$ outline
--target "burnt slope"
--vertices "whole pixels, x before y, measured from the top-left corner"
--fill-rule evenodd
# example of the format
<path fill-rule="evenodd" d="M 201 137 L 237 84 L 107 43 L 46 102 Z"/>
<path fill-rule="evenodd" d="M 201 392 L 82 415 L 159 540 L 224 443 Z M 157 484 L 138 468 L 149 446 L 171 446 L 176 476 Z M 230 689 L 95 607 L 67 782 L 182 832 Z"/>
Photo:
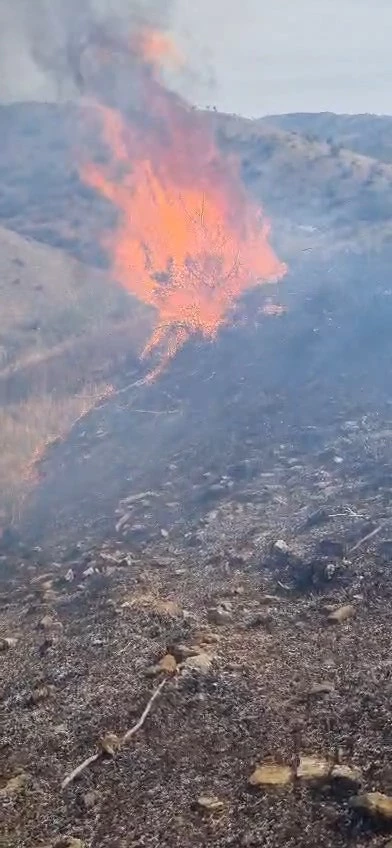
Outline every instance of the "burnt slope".
<path fill-rule="evenodd" d="M 203 475 L 209 474 L 217 487 L 211 501 L 228 495 L 220 483 L 228 468 L 249 461 L 257 454 L 255 477 L 272 461 L 275 449 L 285 441 L 306 452 L 307 434 L 314 430 L 319 451 L 327 444 L 344 420 L 374 414 L 389 417 L 392 299 L 385 283 L 391 253 L 341 258 L 335 277 L 311 258 L 303 259 L 281 286 L 282 300 L 287 303 L 288 313 L 274 320 L 257 314 L 259 299 L 251 297 L 247 305 L 248 318 L 245 323 L 223 332 L 215 344 L 190 343 L 156 383 L 126 388 L 79 424 L 67 442 L 54 448 L 41 467 L 43 478 L 35 493 L 33 506 L 26 515 L 25 531 L 40 539 L 61 535 L 77 538 L 85 521 L 91 525 L 92 535 L 99 538 L 115 526 L 115 510 L 121 497 L 148 490 L 170 491 L 166 501 L 175 501 L 177 506 L 162 509 L 161 501 L 151 503 L 146 526 L 155 534 L 161 526 L 178 527 L 197 519 L 210 508 L 209 498 L 204 502 Z M 379 278 L 371 277 L 377 262 Z"/>

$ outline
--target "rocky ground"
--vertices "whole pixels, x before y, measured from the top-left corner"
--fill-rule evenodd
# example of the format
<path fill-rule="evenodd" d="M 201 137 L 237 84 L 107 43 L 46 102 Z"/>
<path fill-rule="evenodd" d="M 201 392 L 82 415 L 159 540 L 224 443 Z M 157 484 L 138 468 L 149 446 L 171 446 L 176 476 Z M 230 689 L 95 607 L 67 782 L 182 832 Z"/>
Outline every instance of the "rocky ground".
<path fill-rule="evenodd" d="M 111 540 L 94 547 L 83 538 L 76 547 L 58 546 L 57 551 L 3 544 L 1 600 L 1 704 L 2 722 L 0 799 L 4 814 L 2 846 L 28 848 L 43 846 L 122 846 L 297 846 L 386 846 L 392 838 L 391 697 L 391 544 L 389 530 L 388 431 L 367 420 L 346 423 L 339 439 L 325 456 L 296 458 L 287 444 L 264 475 L 264 488 L 243 479 L 226 488 L 235 475 L 220 483 L 205 480 L 206 489 L 223 484 L 223 502 L 211 505 L 187 537 L 162 528 L 141 541 L 129 528 L 150 514 L 154 493 L 133 494 L 117 511 Z M 97 757 L 70 781 L 74 768 L 95 753 Z M 125 737 L 141 718 L 141 726 Z"/>

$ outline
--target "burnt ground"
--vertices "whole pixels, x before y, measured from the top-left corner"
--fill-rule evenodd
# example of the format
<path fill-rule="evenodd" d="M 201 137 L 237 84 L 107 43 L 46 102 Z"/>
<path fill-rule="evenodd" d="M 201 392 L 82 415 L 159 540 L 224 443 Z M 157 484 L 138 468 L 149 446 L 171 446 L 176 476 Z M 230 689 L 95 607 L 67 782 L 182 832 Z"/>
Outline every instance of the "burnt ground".
<path fill-rule="evenodd" d="M 191 344 L 156 384 L 140 385 L 131 370 L 116 395 L 79 423 L 66 442 L 55 447 L 40 466 L 41 480 L 13 538 L 3 540 L 1 614 L 2 654 L 1 802 L 5 813 L 4 845 L 9 848 L 68 844 L 71 837 L 88 846 L 283 846 L 384 846 L 392 837 L 392 822 L 362 817 L 350 804 L 360 786 L 332 781 L 330 774 L 317 782 L 297 778 L 287 786 L 253 788 L 247 783 L 255 766 L 268 762 L 297 766 L 305 755 L 361 770 L 361 789 L 392 794 L 391 737 L 391 561 L 392 557 L 390 359 L 387 303 L 361 289 L 354 322 L 349 291 L 329 309 L 305 298 L 278 321 L 254 320 L 225 331 L 215 345 Z M 60 783 L 81 760 L 98 750 L 99 740 L 109 732 L 120 736 L 133 726 L 165 673 L 167 681 L 140 731 L 113 756 L 101 757 L 63 790 Z M 200 796 L 216 796 L 219 809 L 205 810 L 197 803 Z M 343 621 L 329 622 L 330 611 L 349 606 Z M 173 657 L 170 674 L 155 667 L 169 652 Z"/>
<path fill-rule="evenodd" d="M 361 769 L 363 789 L 392 793 L 391 744 L 391 544 L 385 544 L 385 528 L 353 550 L 355 544 L 377 527 L 371 523 L 372 499 L 355 496 L 337 509 L 314 513 L 300 525 L 287 527 L 290 551 L 269 547 L 276 524 L 260 505 L 244 506 L 238 535 L 238 503 L 226 504 L 226 522 L 233 515 L 231 544 L 212 554 L 208 544 L 210 525 L 200 532 L 199 548 L 179 546 L 164 537 L 137 552 L 128 541 L 108 543 L 87 551 L 65 549 L 56 562 L 38 550 L 2 557 L 1 634 L 13 641 L 1 654 L 2 684 L 1 801 L 4 813 L 3 846 L 68 845 L 70 836 L 88 846 L 340 846 L 385 846 L 390 832 L 386 823 L 367 821 L 352 810 L 349 799 L 358 788 L 298 780 L 290 786 L 253 788 L 247 784 L 255 765 L 271 761 L 290 765 L 306 754 Z M 164 673 L 153 667 L 169 652 L 178 660 L 177 672 L 169 676 L 142 729 L 114 756 L 102 757 L 63 790 L 60 783 L 79 762 L 97 750 L 99 739 L 109 732 L 121 735 L 136 722 Z M 328 609 L 352 604 L 352 616 L 340 623 L 328 623 Z M 215 796 L 223 806 L 217 812 L 202 811 L 196 801 L 204 796 Z M 201 668 L 187 654 L 202 656 Z"/>

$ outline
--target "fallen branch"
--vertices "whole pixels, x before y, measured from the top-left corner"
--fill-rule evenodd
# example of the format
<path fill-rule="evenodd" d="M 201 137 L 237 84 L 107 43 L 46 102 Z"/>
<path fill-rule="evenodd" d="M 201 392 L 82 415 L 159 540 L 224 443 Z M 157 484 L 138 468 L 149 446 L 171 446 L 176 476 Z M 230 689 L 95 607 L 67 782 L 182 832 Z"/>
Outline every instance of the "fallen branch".
<path fill-rule="evenodd" d="M 360 539 L 353 547 L 349 549 L 348 553 L 351 554 L 357 550 L 361 545 L 369 540 L 375 536 L 381 531 L 382 527 L 382 525 L 380 525 L 373 530 Z"/>
<path fill-rule="evenodd" d="M 148 414 L 157 415 L 168 415 L 175 414 L 181 411 L 182 410 L 177 409 L 163 410 L 154 410 L 144 409 L 132 408 L 131 406 L 130 411 L 132 412 Z"/>
<path fill-rule="evenodd" d="M 73 770 L 63 781 L 61 785 L 62 789 L 64 789 L 72 782 L 87 768 L 94 762 L 101 757 L 103 752 L 99 751 L 86 759 Z"/>
<path fill-rule="evenodd" d="M 127 731 L 121 738 L 117 747 L 117 751 L 121 749 L 123 745 L 129 741 L 141 728 L 150 712 L 154 702 L 159 695 L 167 681 L 165 677 L 154 691 L 137 723 Z M 100 750 L 86 759 L 75 768 L 71 773 L 66 776 L 61 785 L 61 788 L 64 789 L 72 782 L 86 769 L 94 762 L 103 757 L 106 752 L 104 750 Z"/>
<path fill-rule="evenodd" d="M 134 726 L 125 733 L 121 740 L 121 746 L 130 740 L 138 731 L 143 725 L 151 709 L 154 702 L 160 693 L 164 686 L 167 681 L 167 678 L 164 678 L 156 689 L 152 695 L 143 712 L 140 718 Z"/>

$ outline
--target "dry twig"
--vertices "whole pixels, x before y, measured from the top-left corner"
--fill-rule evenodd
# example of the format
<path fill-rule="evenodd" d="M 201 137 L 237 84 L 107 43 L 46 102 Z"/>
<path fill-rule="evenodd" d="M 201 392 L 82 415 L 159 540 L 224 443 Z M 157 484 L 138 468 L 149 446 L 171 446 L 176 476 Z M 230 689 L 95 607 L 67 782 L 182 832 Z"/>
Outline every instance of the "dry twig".
<path fill-rule="evenodd" d="M 145 708 L 142 714 L 134 726 L 129 729 L 121 738 L 118 750 L 126 743 L 140 730 L 152 708 L 154 702 L 159 695 L 168 679 L 164 678 L 159 685 L 154 691 Z M 64 789 L 72 782 L 87 768 L 94 762 L 101 758 L 105 752 L 103 751 L 99 751 L 86 759 L 81 763 L 70 773 L 66 776 L 61 785 L 61 788 Z"/>
<path fill-rule="evenodd" d="M 354 552 L 365 542 L 369 540 L 378 534 L 382 528 L 382 526 L 380 525 L 359 540 L 349 551 L 348 553 L 350 554 Z"/>

